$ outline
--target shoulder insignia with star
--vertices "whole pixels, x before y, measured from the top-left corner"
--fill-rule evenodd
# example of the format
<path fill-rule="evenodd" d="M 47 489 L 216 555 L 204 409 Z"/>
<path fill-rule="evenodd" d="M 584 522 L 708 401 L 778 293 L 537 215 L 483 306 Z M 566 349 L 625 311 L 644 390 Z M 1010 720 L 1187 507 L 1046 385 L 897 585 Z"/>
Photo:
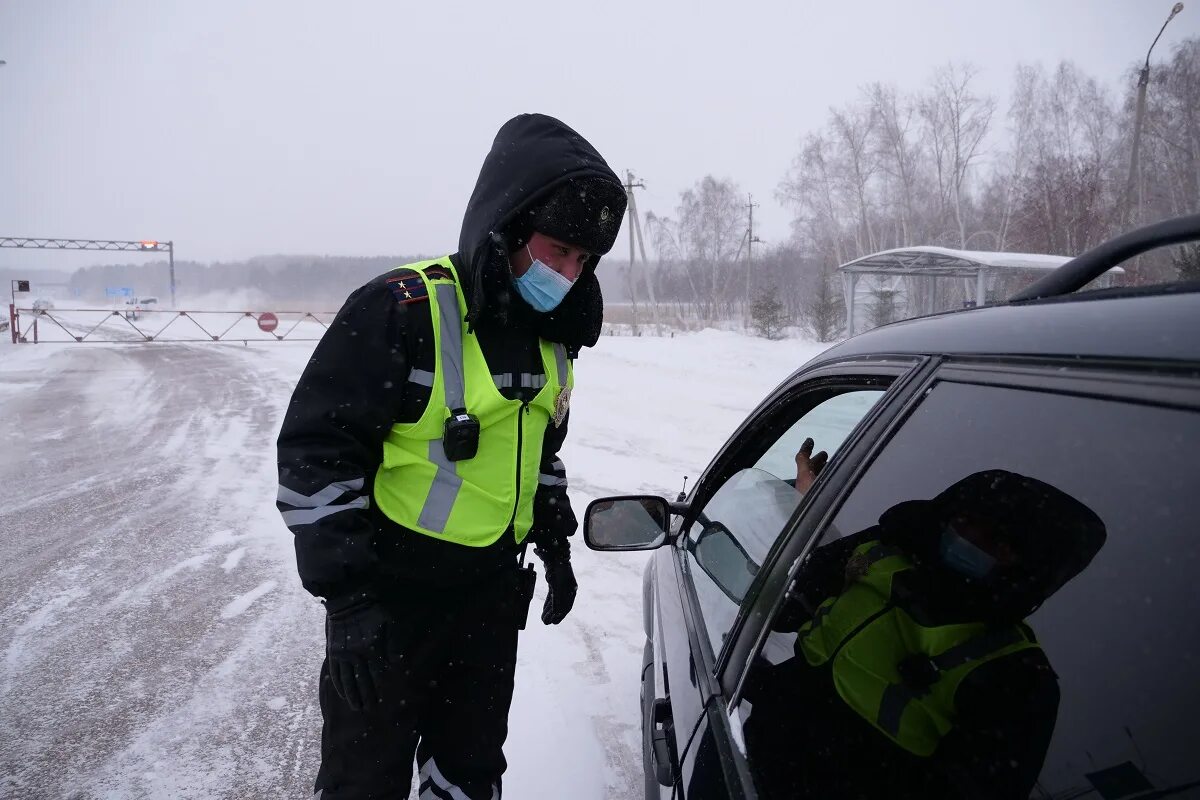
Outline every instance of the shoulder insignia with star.
<path fill-rule="evenodd" d="M 417 272 L 407 269 L 394 270 L 394 274 L 384 280 L 399 303 L 406 305 L 415 302 L 428 301 L 428 296 L 426 284 Z"/>

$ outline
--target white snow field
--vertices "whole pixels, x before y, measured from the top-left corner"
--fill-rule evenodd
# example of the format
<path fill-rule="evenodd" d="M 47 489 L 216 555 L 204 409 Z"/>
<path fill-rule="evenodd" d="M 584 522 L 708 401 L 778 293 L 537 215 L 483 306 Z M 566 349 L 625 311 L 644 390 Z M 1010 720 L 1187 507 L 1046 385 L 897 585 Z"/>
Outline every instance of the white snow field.
<path fill-rule="evenodd" d="M 309 798 L 319 756 L 320 716 L 315 687 L 323 649 L 323 610 L 298 584 L 290 535 L 275 510 L 275 436 L 295 381 L 309 358 L 313 343 L 11 344 L 3 341 L 0 355 L 0 798 Z M 667 338 L 606 337 L 578 360 L 569 439 L 563 452 L 576 513 L 603 494 L 649 492 L 675 496 L 685 474 L 694 479 L 731 432 L 772 387 L 825 346 L 795 339 L 773 342 L 713 330 Z M 640 580 L 647 554 L 594 554 L 577 536 L 573 553 L 581 589 L 573 613 L 559 626 L 544 627 L 537 618 L 545 588 L 541 580 L 520 649 L 504 781 L 506 798 L 640 799 L 643 788 L 638 696 L 642 644 Z"/>

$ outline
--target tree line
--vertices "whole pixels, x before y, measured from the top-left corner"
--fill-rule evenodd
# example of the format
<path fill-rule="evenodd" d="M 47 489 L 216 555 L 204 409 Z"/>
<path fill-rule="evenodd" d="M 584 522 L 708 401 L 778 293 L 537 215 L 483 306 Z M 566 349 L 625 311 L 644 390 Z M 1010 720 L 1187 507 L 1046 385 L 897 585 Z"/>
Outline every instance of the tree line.
<path fill-rule="evenodd" d="M 791 167 L 779 182 L 777 196 L 793 213 L 791 240 L 751 252 L 747 197 L 734 180 L 707 175 L 681 194 L 673 215 L 646 214 L 647 236 L 657 259 L 626 274 L 629 293 L 642 304 L 642 320 L 657 318 L 663 305 L 685 304 L 702 323 L 745 316 L 760 329 L 798 323 L 822 341 L 840 332 L 843 294 L 834 270 L 850 260 L 891 248 L 928 244 L 958 249 L 1074 255 L 1139 224 L 1200 211 L 1200 38 L 1189 38 L 1152 68 L 1141 138 L 1139 169 L 1127 193 L 1138 69 L 1125 73 L 1120 95 L 1067 61 L 1050 70 L 1037 65 L 1018 65 L 1007 110 L 977 88 L 978 71 L 969 64 L 949 64 L 936 70 L 924 86 L 909 92 L 879 81 L 863 87 L 851 103 L 830 109 L 823 128 L 805 133 Z M 1200 248 L 1190 247 L 1152 254 L 1126 266 L 1125 282 L 1136 285 L 1200 275 Z M 873 312 L 876 322 L 887 321 L 889 297 L 882 297 Z"/>

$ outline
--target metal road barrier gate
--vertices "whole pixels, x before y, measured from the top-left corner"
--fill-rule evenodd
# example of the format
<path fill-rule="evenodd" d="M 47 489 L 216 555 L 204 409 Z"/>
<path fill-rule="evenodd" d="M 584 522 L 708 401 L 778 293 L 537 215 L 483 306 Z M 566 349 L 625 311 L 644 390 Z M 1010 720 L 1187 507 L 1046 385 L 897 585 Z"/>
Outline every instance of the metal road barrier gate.
<path fill-rule="evenodd" d="M 77 343 L 100 342 L 130 344 L 160 342 L 239 342 L 318 341 L 337 313 L 332 311 L 213 311 L 92 308 L 19 308 L 10 303 L 7 323 L 13 343 Z"/>

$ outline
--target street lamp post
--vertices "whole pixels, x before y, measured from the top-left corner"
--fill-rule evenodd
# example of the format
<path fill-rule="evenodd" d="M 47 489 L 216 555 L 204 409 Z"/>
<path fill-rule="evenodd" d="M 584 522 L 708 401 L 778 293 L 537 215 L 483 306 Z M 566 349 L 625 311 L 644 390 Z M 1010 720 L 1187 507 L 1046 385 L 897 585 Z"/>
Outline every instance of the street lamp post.
<path fill-rule="evenodd" d="M 1145 111 L 1146 95 L 1150 77 L 1150 55 L 1166 27 L 1175 16 L 1182 11 L 1184 6 L 1182 2 L 1176 2 L 1162 27 L 1152 43 L 1147 53 L 1144 65 L 1139 76 L 1134 128 L 1133 132 L 1129 171 L 1126 186 L 1122 198 L 1120 221 L 1122 228 L 1128 223 L 1135 179 L 1138 173 L 1140 136 Z"/>

